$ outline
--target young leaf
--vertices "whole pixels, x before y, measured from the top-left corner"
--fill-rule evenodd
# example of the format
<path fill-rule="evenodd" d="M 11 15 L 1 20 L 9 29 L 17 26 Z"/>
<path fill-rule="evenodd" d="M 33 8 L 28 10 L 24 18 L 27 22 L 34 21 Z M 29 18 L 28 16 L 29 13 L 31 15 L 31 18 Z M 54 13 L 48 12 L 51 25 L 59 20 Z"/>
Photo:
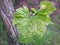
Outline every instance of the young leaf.
<path fill-rule="evenodd" d="M 17 14 L 19 14 L 18 17 L 20 14 L 20 17 L 29 17 L 29 11 L 27 7 L 25 6 L 22 7 L 17 9 L 16 10 Z M 16 14 L 16 13 L 15 12 L 15 14 Z"/>
<path fill-rule="evenodd" d="M 17 26 L 18 31 L 19 29 L 20 34 L 19 38 L 19 42 L 24 43 L 36 42 L 36 43 L 41 41 L 42 36 L 43 37 L 46 30 L 46 27 L 49 23 L 50 25 L 51 20 L 50 22 L 50 18 L 48 14 L 49 14 L 55 10 L 55 7 L 50 3 L 52 2 L 48 2 L 45 1 L 41 2 L 40 6 L 41 4 L 41 8 L 39 10 L 35 10 L 37 9 L 32 8 L 32 12 L 33 10 L 34 12 L 31 17 L 29 14 L 29 12 L 27 7 L 23 6 L 23 9 L 22 7 L 17 9 L 14 15 L 14 18 L 12 24 Z M 34 14 L 36 15 L 33 15 Z"/>
<path fill-rule="evenodd" d="M 51 13 L 55 10 L 56 10 L 56 9 L 51 2 L 44 1 L 40 3 L 40 11 L 39 9 L 40 13 L 41 14 L 47 15 Z"/>

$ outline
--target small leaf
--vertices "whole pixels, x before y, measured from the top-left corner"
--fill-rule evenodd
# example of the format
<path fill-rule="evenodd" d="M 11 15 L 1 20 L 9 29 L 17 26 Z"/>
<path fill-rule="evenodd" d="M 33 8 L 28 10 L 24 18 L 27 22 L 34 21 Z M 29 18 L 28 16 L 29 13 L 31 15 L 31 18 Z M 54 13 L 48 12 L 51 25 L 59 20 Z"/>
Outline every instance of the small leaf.
<path fill-rule="evenodd" d="M 39 9 L 41 15 L 42 14 L 47 15 L 51 13 L 55 10 L 56 10 L 56 9 L 51 2 L 43 1 L 40 3 L 40 11 Z"/>
<path fill-rule="evenodd" d="M 35 13 L 38 11 L 34 8 L 31 8 L 31 10 Z"/>
<path fill-rule="evenodd" d="M 29 11 L 27 7 L 23 6 L 23 7 L 16 9 L 16 12 L 22 17 L 29 17 Z"/>

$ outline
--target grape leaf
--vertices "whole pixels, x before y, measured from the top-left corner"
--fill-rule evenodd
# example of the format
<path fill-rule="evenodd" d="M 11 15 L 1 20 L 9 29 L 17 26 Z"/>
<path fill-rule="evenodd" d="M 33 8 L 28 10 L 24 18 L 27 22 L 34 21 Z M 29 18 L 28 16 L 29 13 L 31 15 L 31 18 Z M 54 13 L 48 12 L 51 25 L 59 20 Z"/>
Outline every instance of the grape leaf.
<path fill-rule="evenodd" d="M 40 3 L 40 13 L 46 15 L 50 14 L 51 13 L 55 10 L 56 10 L 56 9 L 51 2 L 44 1 Z"/>
<path fill-rule="evenodd" d="M 14 20 L 13 18 L 12 24 L 17 26 L 18 31 L 19 29 L 20 34 L 19 38 L 19 42 L 24 43 L 36 42 L 41 41 L 41 39 L 43 36 L 46 30 L 46 26 L 49 24 L 50 24 L 51 21 L 50 20 L 49 14 L 55 10 L 55 7 L 50 3 L 52 2 L 48 2 L 45 1 L 41 2 L 40 7 L 42 7 L 38 10 L 37 10 L 34 8 L 31 9 L 35 12 L 31 15 L 33 16 L 30 16 L 28 8 L 25 6 L 22 7 L 17 9 L 14 15 Z M 35 14 L 35 15 L 34 16 L 34 14 Z M 39 40 L 38 41 L 38 39 L 39 39 Z"/>

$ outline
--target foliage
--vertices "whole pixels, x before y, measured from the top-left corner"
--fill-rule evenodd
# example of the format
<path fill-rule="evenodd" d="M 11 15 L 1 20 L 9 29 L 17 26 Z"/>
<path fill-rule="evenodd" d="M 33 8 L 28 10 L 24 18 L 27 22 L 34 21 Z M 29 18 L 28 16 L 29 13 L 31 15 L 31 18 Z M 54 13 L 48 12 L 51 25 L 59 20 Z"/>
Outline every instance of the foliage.
<path fill-rule="evenodd" d="M 26 6 L 24 6 L 20 8 L 16 9 L 16 11 L 14 15 L 14 18 L 12 24 L 17 26 L 18 31 L 19 29 L 20 34 L 19 38 L 19 42 L 24 43 L 31 43 L 32 42 L 37 44 L 41 42 L 43 40 L 41 39 L 45 39 L 43 38 L 46 31 L 46 26 L 51 23 L 49 15 L 50 14 L 55 10 L 55 7 L 50 3 L 52 2 L 48 2 L 44 1 L 40 3 L 40 9 L 38 10 L 34 9 L 36 8 L 31 8 L 33 12 L 32 16 L 31 17 L 28 9 Z"/>
<path fill-rule="evenodd" d="M 1 17 L 0 18 L 0 45 L 8 45 L 6 38 L 6 33 L 3 29 L 3 23 Z"/>

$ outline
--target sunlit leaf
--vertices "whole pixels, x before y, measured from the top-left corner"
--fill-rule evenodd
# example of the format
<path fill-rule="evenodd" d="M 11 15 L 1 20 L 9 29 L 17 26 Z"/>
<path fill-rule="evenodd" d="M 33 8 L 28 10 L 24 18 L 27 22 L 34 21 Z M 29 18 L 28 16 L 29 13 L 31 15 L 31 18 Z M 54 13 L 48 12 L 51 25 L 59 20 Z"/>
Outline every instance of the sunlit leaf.
<path fill-rule="evenodd" d="M 19 38 L 19 42 L 23 43 L 27 43 L 34 42 L 35 43 L 36 41 L 36 43 L 41 41 L 42 39 L 43 41 L 43 37 L 46 30 L 46 26 L 51 23 L 50 18 L 48 14 L 49 14 L 55 10 L 55 7 L 50 3 L 52 2 L 48 2 L 44 1 L 42 3 L 41 1 L 40 7 L 42 7 L 38 10 L 37 10 L 34 8 L 32 8 L 32 11 L 35 12 L 31 15 L 33 16 L 30 16 L 28 8 L 24 6 L 20 8 L 17 9 L 14 15 L 14 18 L 12 24 L 17 26 L 18 31 L 19 29 L 20 34 Z M 35 15 L 34 16 L 34 14 L 35 14 Z"/>
<path fill-rule="evenodd" d="M 51 13 L 55 10 L 56 10 L 56 9 L 51 2 L 44 1 L 40 3 L 40 13 L 46 15 L 50 14 Z"/>

